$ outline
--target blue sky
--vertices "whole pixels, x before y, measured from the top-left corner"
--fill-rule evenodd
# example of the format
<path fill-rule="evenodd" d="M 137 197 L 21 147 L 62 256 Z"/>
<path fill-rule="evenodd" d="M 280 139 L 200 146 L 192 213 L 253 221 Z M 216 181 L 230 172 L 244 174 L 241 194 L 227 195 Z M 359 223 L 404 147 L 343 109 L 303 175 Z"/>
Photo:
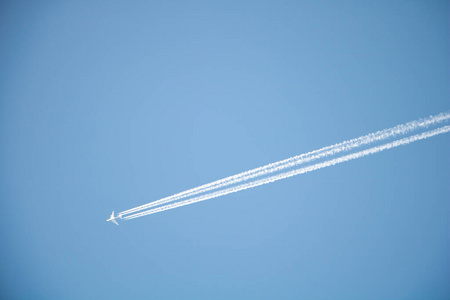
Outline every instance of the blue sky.
<path fill-rule="evenodd" d="M 445 1 L 229 1 L 154 1 L 129 3 L 117 1 L 16 1 L 0 5 L 0 176 L 1 298 L 21 299 L 448 299 L 450 292 L 450 210 L 449 135 L 443 135 L 371 156 L 242 192 L 126 222 L 119 227 L 105 222 L 112 210 L 121 211 L 252 168 L 449 109 L 450 89 L 449 3 Z"/>

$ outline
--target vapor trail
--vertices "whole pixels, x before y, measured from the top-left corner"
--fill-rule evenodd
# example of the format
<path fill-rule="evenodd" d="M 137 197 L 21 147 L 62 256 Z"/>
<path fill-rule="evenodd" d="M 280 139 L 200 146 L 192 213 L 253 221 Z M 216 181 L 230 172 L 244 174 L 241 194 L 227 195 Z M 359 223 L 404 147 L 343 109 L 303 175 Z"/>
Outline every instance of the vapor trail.
<path fill-rule="evenodd" d="M 251 188 L 273 182 L 300 174 L 306 173 L 341 163 L 373 154 L 396 147 L 409 144 L 413 142 L 429 138 L 436 135 L 448 132 L 450 131 L 450 126 L 447 125 L 443 127 L 397 140 L 386 144 L 374 147 L 361 151 L 309 166 L 294 170 L 285 172 L 277 175 L 268 177 L 222 190 L 190 199 L 178 202 L 138 213 L 123 218 L 128 220 L 152 214 L 179 207 L 214 198 L 232 193 Z"/>
<path fill-rule="evenodd" d="M 232 185 L 238 184 L 247 180 L 263 176 L 302 164 L 330 156 L 357 148 L 363 145 L 366 145 L 393 137 L 406 134 L 422 128 L 448 121 L 450 118 L 450 113 L 442 113 L 437 115 L 393 127 L 330 146 L 273 163 L 218 180 L 165 198 L 121 212 L 120 214 L 125 215 L 133 213 L 156 206 L 183 199 L 203 193 L 223 188 Z"/>

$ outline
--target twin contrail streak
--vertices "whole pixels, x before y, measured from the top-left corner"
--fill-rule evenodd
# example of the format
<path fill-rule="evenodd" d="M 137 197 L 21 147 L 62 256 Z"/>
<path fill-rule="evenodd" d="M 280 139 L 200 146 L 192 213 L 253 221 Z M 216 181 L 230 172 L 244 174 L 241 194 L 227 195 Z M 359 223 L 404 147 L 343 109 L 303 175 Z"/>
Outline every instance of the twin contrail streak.
<path fill-rule="evenodd" d="M 217 197 L 211 195 L 224 195 L 229 193 L 222 194 L 225 190 L 233 192 L 237 185 L 249 180 L 254 179 L 278 172 L 320 159 L 336 155 L 342 152 L 347 152 L 362 146 L 407 134 L 417 130 L 426 128 L 429 126 L 434 126 L 443 122 L 447 122 L 450 118 L 450 113 L 442 113 L 438 115 L 400 125 L 387 129 L 366 135 L 361 137 L 340 143 L 273 163 L 212 182 L 156 201 L 121 212 L 121 216 L 133 214 L 123 219 L 131 219 L 142 215 L 136 212 L 147 210 L 141 213 L 147 213 L 149 208 L 180 200 L 204 193 L 209 192 L 208 194 L 199 196 L 182 202 L 188 202 L 194 199 L 203 199 L 196 202 Z M 250 182 L 239 186 L 246 186 L 253 183 L 266 180 L 268 178 L 264 178 L 260 180 Z M 151 210 L 159 213 L 163 207 L 159 207 Z M 218 190 L 224 188 L 233 185 L 233 187 L 224 190 Z M 182 206 L 178 202 L 171 205 Z M 291 173 L 286 171 L 283 174 Z M 272 178 L 280 175 L 269 177 Z"/>
<path fill-rule="evenodd" d="M 450 126 L 447 125 L 436 129 L 400 139 L 364 150 L 304 167 L 256 180 L 232 186 L 232 187 L 220 190 L 171 204 L 155 208 L 130 215 L 122 218 L 128 220 L 199 202 L 273 182 L 297 175 L 306 173 L 327 167 L 380 152 L 389 149 L 438 135 L 450 131 Z M 425 128 L 430 125 L 435 125 L 444 121 L 447 121 L 450 115 L 446 113 L 420 121 L 417 121 L 401 125 L 359 138 L 315 151 L 299 156 L 291 161 L 292 158 L 272 164 L 273 168 L 269 165 L 243 173 L 248 173 L 253 175 L 259 172 L 265 172 L 264 175 L 276 172 L 270 170 L 284 166 L 280 170 L 297 165 L 302 163 L 331 155 L 344 151 L 385 139 L 389 137 L 394 137 L 400 134 L 405 134 L 420 128 Z M 227 178 L 237 178 L 235 184 L 249 179 L 241 179 L 251 175 L 239 176 L 241 180 L 237 180 L 238 177 L 233 176 Z M 179 195 L 186 193 L 183 195 L 198 191 L 201 187 L 178 194 Z M 139 207 L 153 207 L 154 205 L 149 206 L 145 205 Z M 218 185 L 227 182 L 222 180 Z M 260 174 L 249 178 L 261 176 Z M 263 171 L 253 172 L 258 169 Z M 297 161 L 304 159 L 301 163 Z M 167 202 L 161 202 L 156 205 Z M 128 210 L 127 212 L 136 210 Z M 197 194 L 202 192 L 195 192 Z M 156 201 L 149 204 L 155 203 Z"/>

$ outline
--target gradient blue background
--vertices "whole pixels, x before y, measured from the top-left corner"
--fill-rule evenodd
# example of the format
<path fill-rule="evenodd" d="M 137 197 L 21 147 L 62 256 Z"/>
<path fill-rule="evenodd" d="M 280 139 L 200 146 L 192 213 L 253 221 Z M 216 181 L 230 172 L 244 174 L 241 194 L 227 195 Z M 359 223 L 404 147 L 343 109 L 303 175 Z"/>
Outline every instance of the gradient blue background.
<path fill-rule="evenodd" d="M 154 1 L 144 2 L 94 1 L 3 1 L 0 5 L 0 239 L 0 298 L 16 299 L 448 299 L 450 295 L 450 138 L 447 134 L 329 168 L 205 202 L 115 225 L 105 222 L 112 210 L 121 211 L 236 173 L 385 128 L 450 109 L 449 1 Z"/>

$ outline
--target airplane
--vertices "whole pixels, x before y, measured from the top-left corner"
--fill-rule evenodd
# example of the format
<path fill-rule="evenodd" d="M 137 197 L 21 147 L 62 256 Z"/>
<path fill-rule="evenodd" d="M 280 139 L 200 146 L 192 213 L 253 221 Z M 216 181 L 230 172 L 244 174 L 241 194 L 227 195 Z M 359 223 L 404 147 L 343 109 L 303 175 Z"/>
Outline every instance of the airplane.
<path fill-rule="evenodd" d="M 122 219 L 122 215 L 120 213 L 116 218 L 114 215 L 114 211 L 113 211 L 109 219 L 105 220 L 108 221 L 112 221 L 114 224 L 119 225 L 117 221 L 115 220 L 119 219 Z"/>

